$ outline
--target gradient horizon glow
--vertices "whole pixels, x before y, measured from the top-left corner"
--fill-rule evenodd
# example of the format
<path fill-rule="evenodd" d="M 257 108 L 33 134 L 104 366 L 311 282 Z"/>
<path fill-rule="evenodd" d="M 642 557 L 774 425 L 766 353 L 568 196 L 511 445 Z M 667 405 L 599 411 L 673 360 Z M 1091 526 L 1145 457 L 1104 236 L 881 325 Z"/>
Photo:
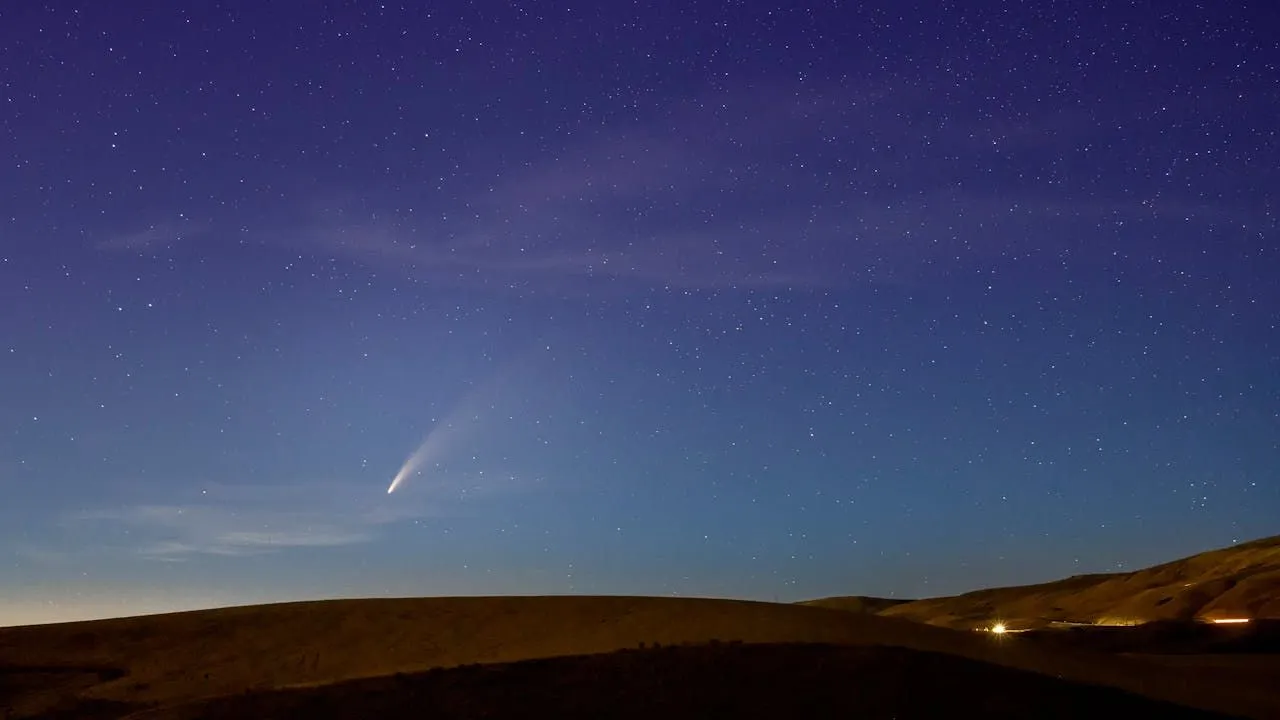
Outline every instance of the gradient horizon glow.
<path fill-rule="evenodd" d="M 567 593 L 724 596 L 785 601 L 832 595 L 917 597 L 1139 567 L 1280 532 L 1280 232 L 1280 92 L 1280 7 L 1262 3 L 1075 6 L 985 1 L 941 8 L 879 1 L 851 4 L 470 3 L 465 7 L 287 1 L 132 9 L 78 2 L 4 5 L 0 25 L 0 625 L 317 597 Z M 415 456 L 428 471 L 403 481 Z"/>

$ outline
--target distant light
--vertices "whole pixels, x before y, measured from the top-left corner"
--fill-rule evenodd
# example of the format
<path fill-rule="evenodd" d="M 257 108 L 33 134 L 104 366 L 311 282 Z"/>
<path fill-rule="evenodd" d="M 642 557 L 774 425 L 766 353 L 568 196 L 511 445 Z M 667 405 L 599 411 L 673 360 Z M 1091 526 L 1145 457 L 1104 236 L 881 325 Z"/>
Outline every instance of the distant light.
<path fill-rule="evenodd" d="M 1105 627 L 1131 627 L 1143 624 L 1142 620 L 1134 618 L 1116 617 L 1103 617 L 1095 621 L 1094 625 Z"/>
<path fill-rule="evenodd" d="M 990 629 L 991 632 L 997 634 L 1005 634 L 1007 631 L 1007 626 L 1003 623 L 995 623 Z"/>
<path fill-rule="evenodd" d="M 1219 618 L 1211 620 L 1215 624 L 1244 624 L 1250 622 L 1250 618 Z"/>

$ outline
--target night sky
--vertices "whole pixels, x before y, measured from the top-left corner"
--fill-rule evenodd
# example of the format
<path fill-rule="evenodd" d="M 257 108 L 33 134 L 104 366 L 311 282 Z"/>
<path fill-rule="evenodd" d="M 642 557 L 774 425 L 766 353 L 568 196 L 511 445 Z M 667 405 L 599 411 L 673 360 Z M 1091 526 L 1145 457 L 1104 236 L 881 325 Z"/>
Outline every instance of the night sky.
<path fill-rule="evenodd" d="M 755 2 L 303 2 L 102 3 L 51 0 L 0 5 L 0 625 L 262 601 L 343 596 L 576 593 L 727 596 L 787 601 L 838 593 L 914 597 L 1141 566 L 1280 531 L 1280 6 L 1273 2 L 820 2 L 779 6 Z M 421 465 L 390 495 L 389 482 L 426 439 Z"/>

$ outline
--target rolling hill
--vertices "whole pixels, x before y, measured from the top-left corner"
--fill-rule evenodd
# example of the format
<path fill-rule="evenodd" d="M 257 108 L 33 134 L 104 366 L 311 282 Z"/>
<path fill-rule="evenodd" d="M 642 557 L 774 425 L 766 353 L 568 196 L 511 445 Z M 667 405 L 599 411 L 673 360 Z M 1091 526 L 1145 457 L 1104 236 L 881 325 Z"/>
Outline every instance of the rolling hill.
<path fill-rule="evenodd" d="M 980 590 L 955 596 L 898 602 L 879 607 L 862 597 L 819 599 L 805 604 L 867 612 L 959 629 L 985 628 L 998 620 L 1013 626 L 1036 627 L 1058 622 L 1125 625 L 1158 620 L 1211 620 L 1233 618 L 1280 618 L 1280 535 L 1215 550 L 1133 572 L 1076 576 L 1041 584 Z"/>
<path fill-rule="evenodd" d="M 1083 714 L 1113 707 L 1150 716 L 1176 716 L 1167 704 L 1238 717 L 1280 718 L 1277 657 L 1253 640 L 1252 656 L 1224 656 L 1222 648 L 1242 646 L 1238 638 L 1194 638 L 1199 655 L 1149 657 L 1119 648 L 1147 642 L 1144 633 L 1073 643 L 1072 630 L 1043 643 L 1032 636 L 970 632 L 996 619 L 1044 625 L 1053 620 L 1080 622 L 1280 617 L 1280 538 L 1269 538 L 1125 574 L 1081 576 L 1043 585 L 985 590 L 954 597 L 912 601 L 854 597 L 785 604 L 719 599 L 605 596 L 563 596 L 360 599 L 271 604 L 49 625 L 0 628 L 0 718 L 197 718 L 257 716 L 288 717 L 411 716 L 470 717 L 545 712 L 563 716 L 702 716 L 720 713 L 765 716 L 827 708 L 833 713 L 860 707 L 867 716 L 932 716 L 960 705 L 984 717 L 1042 716 L 1046 706 Z M 1154 640 L 1188 644 L 1162 630 Z"/>
<path fill-rule="evenodd" d="M 912 601 L 896 599 L 865 596 L 840 596 L 799 602 L 796 604 L 813 607 L 818 607 L 851 612 L 870 613 L 880 613 L 894 606 Z"/>
<path fill-rule="evenodd" d="M 554 596 L 340 600 L 262 605 L 51 625 L 0 628 L 0 718 L 73 718 L 166 717 L 164 708 L 198 708 L 242 695 L 314 690 L 345 682 L 409 676 L 475 664 L 498 665 L 533 659 L 594 656 L 625 649 L 701 645 L 715 641 L 738 648 L 756 644 L 830 645 L 848 648 L 891 648 L 920 658 L 906 663 L 946 673 L 952 665 L 995 677 L 1023 677 L 1006 671 L 1029 673 L 1067 684 L 1052 692 L 1069 692 L 1067 686 L 1102 686 L 1197 709 L 1253 717 L 1275 716 L 1280 706 L 1269 686 L 1201 681 L 1196 668 L 1161 667 L 1123 657 L 1083 654 L 1003 641 L 986 633 L 961 632 L 896 618 L 796 605 L 713 599 Z M 849 674 L 840 681 L 841 692 L 874 692 L 874 688 Z M 939 675 L 911 679 L 920 689 L 946 685 Z M 982 696 L 999 705 L 1003 690 L 995 685 Z M 615 677 L 608 660 L 600 662 L 602 677 Z M 803 663 L 790 671 L 804 676 L 812 667 Z M 353 685 L 350 690 L 360 694 L 371 686 Z M 731 686 L 750 696 L 751 688 Z M 803 682 L 779 677 L 778 683 Z"/>

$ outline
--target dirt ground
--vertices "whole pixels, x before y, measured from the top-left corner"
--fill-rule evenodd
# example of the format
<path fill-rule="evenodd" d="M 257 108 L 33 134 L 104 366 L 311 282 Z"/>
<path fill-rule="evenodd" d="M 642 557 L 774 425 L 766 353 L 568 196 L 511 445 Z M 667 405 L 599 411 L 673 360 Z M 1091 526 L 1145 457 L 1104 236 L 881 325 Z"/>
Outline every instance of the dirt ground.
<path fill-rule="evenodd" d="M 316 720 L 371 717 L 382 718 L 663 718 L 667 720 L 717 718 L 934 718 L 958 715 L 979 718 L 1077 718 L 1103 714 L 1114 717 L 1207 718 L 1224 716 L 1161 703 L 1116 690 L 1087 686 L 945 655 L 887 647 L 843 647 L 827 645 L 723 645 L 622 651 L 609 654 L 454 669 L 342 683 L 318 688 L 247 694 L 139 716 L 138 720 L 233 720 L 244 718 L 306 718 Z"/>

